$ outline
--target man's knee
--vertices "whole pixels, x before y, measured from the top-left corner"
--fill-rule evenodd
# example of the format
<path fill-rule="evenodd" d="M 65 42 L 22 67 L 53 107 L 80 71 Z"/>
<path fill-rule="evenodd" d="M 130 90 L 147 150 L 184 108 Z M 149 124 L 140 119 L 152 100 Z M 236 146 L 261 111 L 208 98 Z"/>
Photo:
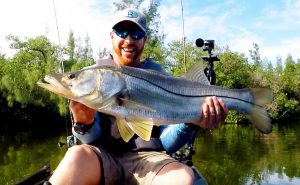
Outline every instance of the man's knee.
<path fill-rule="evenodd" d="M 77 145 L 68 149 L 63 159 L 53 174 L 49 181 L 53 184 L 99 184 L 101 177 L 101 170 L 100 166 L 101 164 L 99 158 L 93 150 L 87 146 L 81 145 Z M 60 175 L 64 173 L 64 176 Z"/>
<path fill-rule="evenodd" d="M 192 185 L 194 180 L 194 174 L 192 169 L 186 165 L 182 163 L 177 162 L 173 162 L 163 167 L 153 180 L 153 184 L 164 184 Z"/>
<path fill-rule="evenodd" d="M 97 156 L 95 152 L 90 148 L 86 146 L 82 145 L 75 145 L 68 149 L 68 151 L 66 153 L 64 158 L 65 160 L 69 160 L 71 162 L 75 162 L 75 164 L 78 164 L 88 162 L 89 165 L 89 160 L 90 162 L 92 158 L 93 159 L 97 158 Z"/>
<path fill-rule="evenodd" d="M 183 165 L 182 170 L 181 177 L 182 175 L 181 179 L 183 184 L 192 185 L 194 181 L 194 173 L 192 169 L 186 165 Z"/>

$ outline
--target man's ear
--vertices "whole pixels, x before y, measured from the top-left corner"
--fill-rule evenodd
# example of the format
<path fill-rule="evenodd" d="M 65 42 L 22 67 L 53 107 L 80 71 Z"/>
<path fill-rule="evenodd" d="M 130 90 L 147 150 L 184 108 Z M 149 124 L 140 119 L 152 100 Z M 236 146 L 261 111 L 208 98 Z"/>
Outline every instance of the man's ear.
<path fill-rule="evenodd" d="M 113 39 L 114 35 L 114 34 L 111 30 L 110 35 L 111 39 Z"/>
<path fill-rule="evenodd" d="M 144 37 L 144 44 L 146 42 L 147 38 L 146 34 Z"/>

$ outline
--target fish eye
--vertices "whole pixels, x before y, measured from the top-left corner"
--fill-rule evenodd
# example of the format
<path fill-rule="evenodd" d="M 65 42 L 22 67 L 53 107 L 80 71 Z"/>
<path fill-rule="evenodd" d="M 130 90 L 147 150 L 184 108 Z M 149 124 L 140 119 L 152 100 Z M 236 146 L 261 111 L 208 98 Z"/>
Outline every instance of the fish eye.
<path fill-rule="evenodd" d="M 77 76 L 73 73 L 71 74 L 69 74 L 68 77 L 70 79 L 72 79 L 76 77 Z"/>

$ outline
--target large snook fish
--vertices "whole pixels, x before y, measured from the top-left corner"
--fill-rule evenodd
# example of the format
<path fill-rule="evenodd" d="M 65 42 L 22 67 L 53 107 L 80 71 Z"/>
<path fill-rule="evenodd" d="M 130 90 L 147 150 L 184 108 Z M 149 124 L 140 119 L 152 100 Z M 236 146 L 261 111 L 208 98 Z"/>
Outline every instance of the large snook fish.
<path fill-rule="evenodd" d="M 89 68 L 70 73 L 46 75 L 43 81 L 38 82 L 38 85 L 50 91 L 69 99 L 82 103 L 91 108 L 104 113 L 115 116 L 117 125 L 122 138 L 127 142 L 135 133 L 145 140 L 149 140 L 150 138 L 153 125 L 169 124 L 198 121 L 201 117 L 201 105 L 206 96 L 216 96 L 222 98 L 229 109 L 245 114 L 257 129 L 264 133 L 269 133 L 272 129 L 271 121 L 264 106 L 272 101 L 273 97 L 272 93 L 270 89 L 257 88 L 251 89 L 229 89 L 210 85 L 206 79 L 201 66 L 196 64 L 184 75 L 178 78 L 163 75 L 156 72 L 137 68 L 106 65 Z"/>

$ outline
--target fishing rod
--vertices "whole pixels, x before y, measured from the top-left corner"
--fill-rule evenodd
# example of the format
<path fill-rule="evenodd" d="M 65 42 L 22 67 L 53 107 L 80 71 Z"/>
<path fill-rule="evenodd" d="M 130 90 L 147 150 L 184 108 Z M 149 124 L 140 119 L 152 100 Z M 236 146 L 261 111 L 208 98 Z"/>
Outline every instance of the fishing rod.
<path fill-rule="evenodd" d="M 62 47 L 61 48 L 61 43 L 59 31 L 58 22 L 57 15 L 56 11 L 55 0 L 51 1 L 53 2 L 53 7 L 55 19 L 56 24 L 57 34 L 59 45 L 60 50 L 59 51 L 60 68 L 61 71 L 59 72 L 64 73 L 64 62 L 63 62 L 61 49 Z"/>
<path fill-rule="evenodd" d="M 62 55 L 62 49 L 61 44 L 60 33 L 58 25 L 57 13 L 56 12 L 55 0 L 53 0 L 53 7 L 55 19 L 56 24 L 57 34 L 59 45 L 59 51 L 58 56 L 60 63 L 60 73 L 64 73 L 65 72 L 64 67 L 64 63 Z M 67 141 L 66 142 L 67 146 L 70 147 L 76 144 L 77 142 L 76 138 L 72 135 L 69 136 L 68 127 L 68 122 L 66 116 L 65 117 Z M 74 119 L 72 115 L 70 108 L 69 110 L 71 122 L 72 125 L 74 125 Z M 61 147 L 66 143 L 61 142 L 59 142 L 58 145 L 60 147 Z M 71 103 L 69 99 L 67 104 Z"/>
<path fill-rule="evenodd" d="M 182 21 L 182 38 L 184 57 L 183 55 L 184 59 L 183 57 L 184 66 L 184 70 L 185 72 L 187 71 L 186 62 L 186 46 L 185 41 L 186 41 L 184 25 L 184 20 L 183 7 L 182 0 L 181 1 L 181 9 L 182 15 L 181 13 Z"/>

